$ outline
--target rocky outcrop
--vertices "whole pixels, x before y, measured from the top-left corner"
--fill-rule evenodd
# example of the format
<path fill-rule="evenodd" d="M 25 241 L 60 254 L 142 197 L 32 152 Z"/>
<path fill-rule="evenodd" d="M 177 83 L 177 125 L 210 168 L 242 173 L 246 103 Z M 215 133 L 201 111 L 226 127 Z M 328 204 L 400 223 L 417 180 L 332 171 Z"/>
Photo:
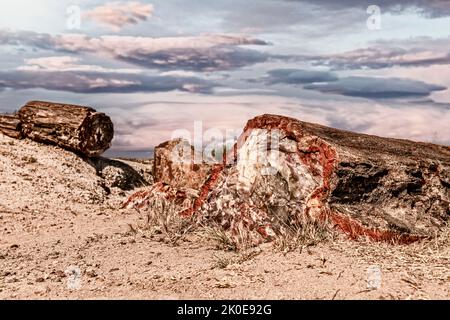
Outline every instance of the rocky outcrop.
<path fill-rule="evenodd" d="M 177 214 L 192 218 L 202 224 L 217 223 L 232 236 L 236 243 L 257 243 L 284 235 L 295 226 L 301 226 L 312 221 L 329 225 L 353 238 L 366 237 L 375 240 L 409 243 L 419 239 L 436 235 L 446 224 L 450 215 L 450 148 L 444 146 L 358 134 L 326 127 L 276 115 L 263 115 L 249 121 L 235 146 L 233 154 L 228 154 L 223 164 L 202 165 L 200 169 L 189 165 L 183 169 L 173 168 L 169 155 L 165 153 L 164 161 L 155 160 L 155 172 L 164 172 L 158 175 L 161 182 L 173 189 L 198 186 L 198 196 L 177 209 Z M 144 196 L 137 194 L 125 206 L 145 208 Z"/>

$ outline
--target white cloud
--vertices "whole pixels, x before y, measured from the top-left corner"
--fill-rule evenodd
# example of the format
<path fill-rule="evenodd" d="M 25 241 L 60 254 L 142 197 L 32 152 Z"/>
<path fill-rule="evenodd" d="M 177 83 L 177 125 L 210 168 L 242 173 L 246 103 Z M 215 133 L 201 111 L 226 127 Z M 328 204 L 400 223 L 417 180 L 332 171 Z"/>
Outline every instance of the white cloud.
<path fill-rule="evenodd" d="M 39 49 L 76 53 L 88 53 L 111 58 L 148 68 L 166 70 L 208 71 L 227 70 L 238 68 L 266 61 L 276 57 L 256 50 L 242 48 L 243 45 L 269 45 L 266 41 L 239 35 L 216 34 L 214 35 L 208 34 L 186 37 L 162 37 L 158 38 L 130 36 L 108 36 L 92 37 L 82 34 L 71 34 L 53 35 L 30 32 L 14 32 L 0 29 L 0 44 L 19 45 L 24 45 Z"/>
<path fill-rule="evenodd" d="M 64 72 L 86 72 L 109 73 L 119 73 L 134 74 L 141 73 L 143 70 L 135 69 L 118 69 L 106 68 L 96 65 L 92 65 L 80 64 L 81 60 L 80 58 L 69 56 L 52 56 L 50 57 L 43 57 L 37 58 L 25 59 L 25 65 L 18 67 L 17 70 L 24 71 L 34 71 L 51 72 L 55 71 Z"/>
<path fill-rule="evenodd" d="M 90 10 L 84 14 L 85 17 L 109 28 L 114 31 L 119 31 L 127 25 L 134 24 L 147 20 L 147 18 L 151 17 L 154 11 L 153 5 L 141 3 L 136 1 L 130 2 L 112 2 L 93 8 L 95 9 Z"/>
<path fill-rule="evenodd" d="M 397 66 L 409 67 L 439 65 L 446 65 L 450 64 L 450 37 L 442 38 L 417 37 L 404 40 L 380 40 L 373 42 L 368 48 L 360 48 L 342 53 L 336 54 L 331 54 L 309 58 L 315 65 L 325 65 L 337 70 L 354 69 L 376 69 L 391 68 Z"/>
<path fill-rule="evenodd" d="M 69 56 L 52 56 L 45 57 L 25 59 L 25 64 L 15 69 L 0 71 L 0 91 L 5 88 L 20 90 L 37 88 L 79 93 L 112 93 L 116 92 L 125 93 L 169 91 L 176 90 L 199 93 L 210 93 L 215 84 L 211 81 L 204 80 L 197 77 L 178 77 L 167 75 L 154 75 L 139 69 L 130 69 L 108 68 L 96 65 L 82 64 L 81 58 Z"/>
<path fill-rule="evenodd" d="M 164 50 L 191 49 L 208 49 L 217 46 L 260 45 L 266 45 L 267 43 L 263 41 L 243 36 L 216 34 L 217 35 L 206 34 L 198 36 L 186 37 L 163 37 L 155 38 L 151 37 L 121 36 L 116 36 L 112 35 L 106 36 L 101 36 L 97 38 L 88 36 L 83 34 L 63 34 L 65 35 L 54 36 L 53 41 L 56 48 L 64 49 L 72 51 L 87 51 L 94 52 L 101 51 L 110 53 L 116 56 L 126 56 L 131 53 L 135 52 L 143 55 L 158 52 Z"/>

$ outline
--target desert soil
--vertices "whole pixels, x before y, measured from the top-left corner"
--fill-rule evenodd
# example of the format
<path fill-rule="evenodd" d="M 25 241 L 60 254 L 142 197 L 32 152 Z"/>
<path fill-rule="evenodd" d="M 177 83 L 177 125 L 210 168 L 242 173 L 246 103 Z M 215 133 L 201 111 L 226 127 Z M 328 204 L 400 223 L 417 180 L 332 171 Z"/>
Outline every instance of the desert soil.
<path fill-rule="evenodd" d="M 41 145 L 34 142 L 14 140 L 0 135 L 0 299 L 257 299 L 450 299 L 450 246 L 448 230 L 435 240 L 404 246 L 348 240 L 339 236 L 335 240 L 311 246 L 302 245 L 289 252 L 269 244 L 241 252 L 226 251 L 217 248 L 217 243 L 200 232 L 191 233 L 174 243 L 162 234 L 149 233 L 138 229 L 145 217 L 132 209 L 120 209 L 121 204 L 133 191 L 123 191 L 117 188 L 105 189 L 103 179 L 98 177 L 94 168 L 74 154 L 56 147 Z M 135 162 L 136 169 L 144 164 Z"/>

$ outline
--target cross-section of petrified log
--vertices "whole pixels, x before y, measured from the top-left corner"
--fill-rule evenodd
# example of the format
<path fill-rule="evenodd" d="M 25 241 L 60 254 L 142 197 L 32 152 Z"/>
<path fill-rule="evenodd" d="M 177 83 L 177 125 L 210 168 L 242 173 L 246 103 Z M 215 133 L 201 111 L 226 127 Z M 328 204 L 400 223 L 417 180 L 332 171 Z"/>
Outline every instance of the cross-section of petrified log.
<path fill-rule="evenodd" d="M 249 121 L 235 148 L 235 154 L 227 157 L 226 165 L 215 165 L 199 190 L 199 195 L 190 208 L 180 211 L 179 215 L 196 217 L 203 224 L 213 221 L 220 224 L 238 242 L 256 243 L 286 234 L 291 228 L 312 221 L 329 224 L 353 238 L 366 237 L 376 240 L 394 241 L 407 243 L 438 234 L 447 223 L 450 215 L 450 147 L 396 139 L 383 138 L 334 129 L 277 115 L 263 115 Z M 134 203 L 140 203 L 138 197 L 134 197 Z"/>
<path fill-rule="evenodd" d="M 22 137 L 21 128 L 21 124 L 20 120 L 17 115 L 0 115 L 0 133 L 2 133 L 8 136 L 12 137 L 16 139 L 20 139 Z"/>
<path fill-rule="evenodd" d="M 55 103 L 40 101 L 31 101 L 24 106 L 13 116 L 4 116 L 0 117 L 0 131 L 5 134 L 12 137 L 17 138 L 25 137 L 40 142 L 54 144 L 67 149 L 89 156 L 96 156 L 102 153 L 109 148 L 112 140 L 114 131 L 112 122 L 109 117 L 103 113 L 99 113 L 89 107 Z"/>

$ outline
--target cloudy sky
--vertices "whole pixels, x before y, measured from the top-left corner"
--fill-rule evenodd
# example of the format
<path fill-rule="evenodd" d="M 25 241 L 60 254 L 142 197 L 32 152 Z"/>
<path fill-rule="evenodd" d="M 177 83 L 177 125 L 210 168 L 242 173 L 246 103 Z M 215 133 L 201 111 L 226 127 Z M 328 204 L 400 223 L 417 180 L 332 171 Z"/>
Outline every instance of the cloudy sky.
<path fill-rule="evenodd" d="M 111 116 L 117 130 L 110 154 L 144 156 L 156 145 L 170 138 L 175 130 L 184 129 L 194 133 L 194 122 L 204 130 L 215 128 L 222 130 L 241 129 L 249 118 L 266 113 L 281 114 L 334 127 L 365 133 L 446 144 L 450 144 L 450 0 L 232 0 L 153 0 L 149 1 L 15 0 L 2 5 L 0 12 L 0 113 L 18 110 L 27 100 L 38 99 L 88 105 Z"/>

